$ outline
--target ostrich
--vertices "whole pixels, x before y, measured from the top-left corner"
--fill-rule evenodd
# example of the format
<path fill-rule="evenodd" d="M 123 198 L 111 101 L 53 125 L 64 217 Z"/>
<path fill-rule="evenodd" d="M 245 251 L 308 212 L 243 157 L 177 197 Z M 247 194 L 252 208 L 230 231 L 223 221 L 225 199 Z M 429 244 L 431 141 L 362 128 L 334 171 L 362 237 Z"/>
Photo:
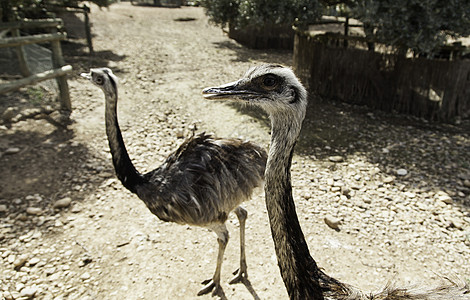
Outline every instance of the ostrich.
<path fill-rule="evenodd" d="M 259 106 L 269 114 L 271 122 L 271 143 L 265 173 L 265 192 L 267 209 L 280 272 L 289 295 L 290 299 L 438 299 L 470 299 L 470 292 L 467 286 L 458 286 L 452 283 L 432 290 L 422 291 L 388 287 L 379 293 L 374 295 L 365 294 L 353 287 L 343 283 L 329 276 L 322 271 L 311 256 L 300 226 L 293 201 L 290 170 L 294 147 L 298 138 L 306 111 L 307 101 L 307 92 L 294 74 L 291 69 L 277 65 L 263 65 L 249 70 L 240 80 L 217 87 L 203 89 L 203 94 L 206 99 L 219 100 L 238 100 L 242 102 Z"/>
<path fill-rule="evenodd" d="M 205 286 L 199 291 L 198 296 L 213 291 L 213 295 L 221 294 L 220 277 L 224 253 L 229 237 L 225 223 L 230 212 L 234 211 L 239 220 L 240 232 L 240 268 L 234 272 L 235 277 L 230 281 L 231 285 L 247 278 L 247 267 L 245 253 L 245 222 L 247 218 L 247 211 L 239 205 L 251 196 L 253 189 L 262 183 L 267 157 L 265 150 L 255 144 L 237 139 L 220 139 L 204 133 L 189 138 L 156 169 L 144 174 L 139 173 L 134 166 L 127 152 L 117 119 L 117 78 L 109 68 L 97 68 L 81 75 L 103 90 L 106 100 L 105 111 L 106 131 L 113 162 L 117 176 L 124 186 L 142 200 L 153 214 L 163 221 L 202 226 L 215 232 L 219 246 L 215 272 L 212 278 L 204 281 Z"/>

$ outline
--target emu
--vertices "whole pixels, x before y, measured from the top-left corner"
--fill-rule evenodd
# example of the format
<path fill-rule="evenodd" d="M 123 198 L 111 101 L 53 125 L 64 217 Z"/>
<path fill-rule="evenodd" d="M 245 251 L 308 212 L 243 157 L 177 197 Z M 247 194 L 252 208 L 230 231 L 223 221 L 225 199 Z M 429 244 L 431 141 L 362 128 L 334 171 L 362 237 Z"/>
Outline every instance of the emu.
<path fill-rule="evenodd" d="M 217 87 L 205 88 L 202 93 L 206 99 L 219 100 L 235 100 L 261 107 L 269 114 L 271 122 L 271 141 L 265 173 L 265 190 L 266 202 L 272 234 L 281 275 L 290 298 L 298 300 L 305 299 L 385 299 L 389 300 L 404 299 L 470 299 L 470 291 L 468 285 L 459 285 L 452 282 L 434 289 L 410 289 L 387 287 L 376 295 L 367 294 L 324 273 L 317 265 L 310 253 L 299 223 L 293 200 L 290 171 L 294 148 L 299 136 L 307 105 L 307 92 L 291 69 L 277 65 L 265 65 L 251 68 L 242 78 L 237 81 Z"/>
<path fill-rule="evenodd" d="M 163 221 L 206 227 L 216 233 L 219 246 L 215 272 L 212 278 L 204 281 L 205 286 L 199 291 L 198 296 L 211 292 L 215 295 L 221 294 L 220 276 L 224 252 L 230 235 L 225 224 L 230 212 L 234 211 L 240 223 L 240 266 L 230 283 L 237 283 L 248 277 L 245 250 L 245 222 L 247 218 L 247 211 L 239 205 L 251 197 L 253 189 L 262 184 L 267 157 L 266 151 L 253 143 L 237 139 L 222 139 L 203 133 L 190 137 L 174 152 L 168 156 L 161 166 L 154 170 L 144 174 L 138 172 L 131 161 L 125 146 L 117 118 L 117 78 L 109 68 L 95 68 L 81 75 L 103 90 L 105 97 L 105 115 L 106 131 L 116 175 L 125 187 L 140 198 L 146 205 L 150 211 Z"/>

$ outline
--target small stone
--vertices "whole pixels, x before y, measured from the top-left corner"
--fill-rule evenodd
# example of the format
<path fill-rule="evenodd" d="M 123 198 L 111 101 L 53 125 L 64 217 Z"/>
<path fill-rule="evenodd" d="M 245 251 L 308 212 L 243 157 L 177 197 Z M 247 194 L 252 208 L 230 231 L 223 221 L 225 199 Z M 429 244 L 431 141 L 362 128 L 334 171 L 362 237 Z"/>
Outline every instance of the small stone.
<path fill-rule="evenodd" d="M 40 261 L 40 259 L 35 257 L 31 259 L 28 261 L 29 266 L 33 266 L 39 263 Z"/>
<path fill-rule="evenodd" d="M 34 296 L 37 292 L 37 288 L 35 287 L 24 287 L 20 292 L 20 297 L 23 297 L 29 299 L 33 298 Z"/>
<path fill-rule="evenodd" d="M 350 189 L 346 187 L 342 187 L 341 192 L 342 194 L 348 198 L 352 197 L 351 196 L 351 191 Z"/>
<path fill-rule="evenodd" d="M 464 222 L 457 218 L 449 218 L 448 220 L 451 224 L 454 227 L 458 229 L 462 230 L 464 226 Z"/>
<path fill-rule="evenodd" d="M 337 230 L 339 230 L 340 220 L 337 218 L 330 215 L 326 215 L 328 216 L 325 216 L 324 221 L 330 228 Z"/>
<path fill-rule="evenodd" d="M 7 210 L 7 206 L 3 204 L 1 204 L 0 207 L 0 213 L 8 211 Z"/>
<path fill-rule="evenodd" d="M 37 207 L 28 207 L 26 210 L 27 214 L 32 215 L 38 215 L 42 214 L 42 209 Z"/>
<path fill-rule="evenodd" d="M 5 155 L 9 155 L 16 154 L 20 152 L 20 148 L 14 147 L 9 147 L 11 148 L 7 148 L 4 153 Z"/>
<path fill-rule="evenodd" d="M 8 291 L 3 291 L 3 296 L 5 300 L 12 300 L 14 299 L 10 292 Z"/>
<path fill-rule="evenodd" d="M 395 177 L 393 176 L 389 176 L 385 177 L 382 181 L 384 181 L 382 182 L 388 184 L 392 183 L 395 179 Z"/>
<path fill-rule="evenodd" d="M 400 176 L 406 176 L 408 173 L 409 172 L 405 169 L 398 169 L 397 171 L 396 169 L 396 174 Z"/>
<path fill-rule="evenodd" d="M 69 207 L 72 201 L 73 200 L 69 197 L 67 197 L 56 201 L 53 205 L 53 208 L 59 209 Z"/>
<path fill-rule="evenodd" d="M 330 156 L 329 159 L 331 162 L 343 162 L 344 160 L 345 159 L 341 156 Z"/>
<path fill-rule="evenodd" d="M 16 259 L 16 255 L 14 254 L 9 254 L 7 258 L 8 263 L 14 263 Z"/>
<path fill-rule="evenodd" d="M 450 195 L 445 192 L 441 191 L 438 191 L 435 196 L 437 200 L 447 204 L 451 204 L 453 203 L 453 199 L 450 196 Z"/>
<path fill-rule="evenodd" d="M 91 278 L 91 276 L 88 272 L 86 272 L 84 273 L 79 277 L 83 280 L 87 280 Z"/>
<path fill-rule="evenodd" d="M 180 139 L 180 138 L 184 138 L 184 131 L 182 130 L 176 130 L 176 137 Z"/>
<path fill-rule="evenodd" d="M 2 117 L 3 121 L 5 122 L 9 122 L 16 114 L 17 108 L 15 107 L 9 107 L 3 112 Z"/>
<path fill-rule="evenodd" d="M 332 186 L 334 185 L 334 179 L 332 178 L 328 178 L 327 181 L 327 185 Z"/>
<path fill-rule="evenodd" d="M 464 179 L 463 185 L 468 188 L 470 188 L 470 180 L 466 179 L 465 181 Z"/>
<path fill-rule="evenodd" d="M 22 255 L 17 258 L 16 259 L 13 263 L 14 267 L 15 270 L 19 270 L 20 268 L 24 266 L 28 259 L 28 256 L 26 255 Z"/>

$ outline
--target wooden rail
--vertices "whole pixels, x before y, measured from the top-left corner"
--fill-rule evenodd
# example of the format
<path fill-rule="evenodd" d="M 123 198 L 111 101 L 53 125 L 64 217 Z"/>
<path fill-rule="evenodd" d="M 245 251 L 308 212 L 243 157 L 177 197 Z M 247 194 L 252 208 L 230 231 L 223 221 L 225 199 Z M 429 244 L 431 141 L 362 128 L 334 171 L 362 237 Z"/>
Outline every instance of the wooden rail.
<path fill-rule="evenodd" d="M 60 68 L 47 71 L 32 75 L 28 77 L 16 80 L 15 81 L 2 84 L 0 84 L 0 94 L 10 92 L 25 86 L 30 85 L 46 80 L 69 74 L 73 71 L 72 66 L 67 65 Z"/>
<path fill-rule="evenodd" d="M 20 66 L 21 73 L 25 78 L 10 82 L 0 84 L 0 94 L 12 91 L 27 85 L 31 85 L 47 79 L 56 78 L 59 89 L 59 96 L 61 105 L 61 109 L 71 111 L 71 104 L 69 90 L 66 76 L 72 72 L 72 67 L 64 63 L 60 41 L 66 39 L 66 34 L 57 32 L 57 28 L 62 25 L 62 19 L 46 19 L 42 20 L 25 20 L 17 22 L 3 23 L 0 24 L 0 31 L 10 31 L 13 37 L 4 38 L 0 38 L 0 48 L 9 47 L 15 48 Z M 52 59 L 53 69 L 37 74 L 32 74 L 28 66 L 24 46 L 30 44 L 46 43 L 45 42 L 51 43 L 52 53 Z M 28 36 L 20 36 L 19 30 L 27 28 L 50 28 L 50 33 L 46 34 L 40 34 Z"/>
<path fill-rule="evenodd" d="M 4 23 L 0 23 L 0 30 L 22 29 L 35 28 L 48 28 L 62 26 L 64 22 L 60 19 L 56 18 L 51 18 L 49 19 L 25 19 L 21 21 L 12 22 Z"/>
<path fill-rule="evenodd" d="M 66 34 L 60 33 L 53 33 L 49 34 L 40 34 L 29 36 L 22 36 L 7 38 L 0 39 L 0 48 L 9 47 L 24 46 L 24 45 L 41 43 L 57 41 L 64 40 L 66 39 Z"/>

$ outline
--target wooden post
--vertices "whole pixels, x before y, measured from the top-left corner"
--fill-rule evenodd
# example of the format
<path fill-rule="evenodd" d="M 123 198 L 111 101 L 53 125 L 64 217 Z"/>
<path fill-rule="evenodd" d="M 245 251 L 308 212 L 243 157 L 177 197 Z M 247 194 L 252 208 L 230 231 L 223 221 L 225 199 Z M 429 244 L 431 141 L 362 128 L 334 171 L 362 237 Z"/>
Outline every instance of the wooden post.
<path fill-rule="evenodd" d="M 67 79 L 67 75 L 57 76 L 56 79 L 59 89 L 59 94 L 61 105 L 61 109 L 65 110 L 70 112 L 72 109 Z M 65 65 L 62 53 L 61 45 L 60 44 L 60 40 L 55 40 L 51 42 L 52 50 L 52 60 L 54 68 L 60 68 Z M 52 29 L 53 33 L 58 30 L 56 28 Z"/>
<path fill-rule="evenodd" d="M 89 53 L 91 55 L 93 55 L 94 51 L 93 49 L 91 31 L 89 17 L 88 13 L 90 10 L 88 6 L 84 5 L 83 6 L 83 11 L 85 19 L 85 28 L 87 43 L 88 43 Z"/>
<path fill-rule="evenodd" d="M 348 37 L 349 33 L 349 17 L 347 17 L 345 18 L 344 31 L 344 36 L 347 37 Z M 347 48 L 348 46 L 348 40 L 346 39 L 344 39 L 343 44 L 344 48 Z"/>
<path fill-rule="evenodd" d="M 24 47 L 21 45 L 15 47 L 17 56 L 19 62 L 20 72 L 23 77 L 27 77 L 31 75 L 31 71 L 29 69 L 26 57 L 26 53 Z M 20 33 L 19 29 L 16 28 L 12 30 L 12 36 L 15 37 L 20 37 Z"/>

